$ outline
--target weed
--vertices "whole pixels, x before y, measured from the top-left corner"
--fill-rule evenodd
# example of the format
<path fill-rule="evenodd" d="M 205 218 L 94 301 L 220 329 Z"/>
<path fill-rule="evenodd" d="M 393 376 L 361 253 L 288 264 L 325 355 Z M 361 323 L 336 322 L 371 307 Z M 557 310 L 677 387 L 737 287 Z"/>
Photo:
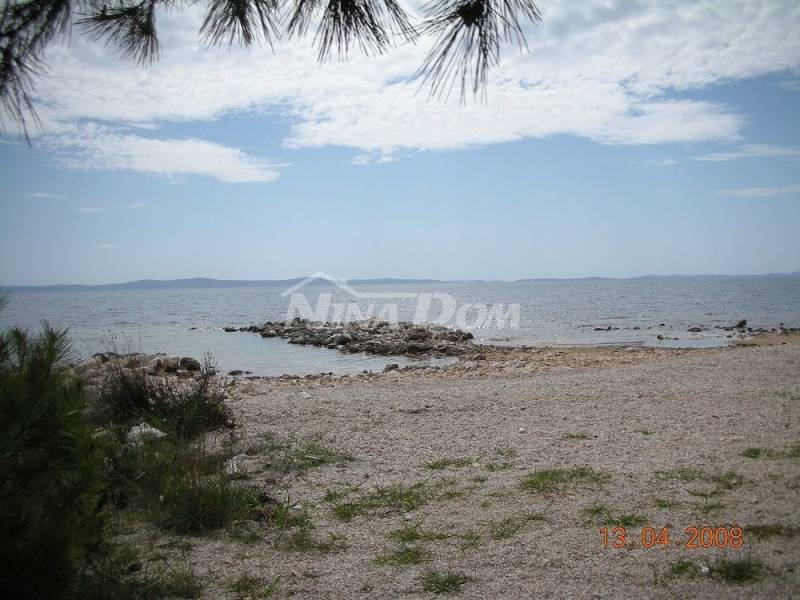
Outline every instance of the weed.
<path fill-rule="evenodd" d="M 692 578 L 696 577 L 700 572 L 700 567 L 695 562 L 688 560 L 682 559 L 673 563 L 670 568 L 670 571 L 672 575 L 677 577 L 684 576 Z"/>
<path fill-rule="evenodd" d="M 426 503 L 430 497 L 431 493 L 424 482 L 419 482 L 408 486 L 401 484 L 397 484 L 389 486 L 378 487 L 369 493 L 355 500 L 348 502 L 334 501 L 332 508 L 334 513 L 340 520 L 349 521 L 354 517 L 381 508 L 387 508 L 409 512 L 413 511 Z"/>
<path fill-rule="evenodd" d="M 591 438 L 588 434 L 580 432 L 574 433 L 568 433 L 562 436 L 562 440 L 585 440 Z"/>
<path fill-rule="evenodd" d="M 449 468 L 459 468 L 469 466 L 473 462 L 471 458 L 465 457 L 459 458 L 444 458 L 425 464 L 426 468 L 433 470 L 443 470 Z"/>
<path fill-rule="evenodd" d="M 755 525 L 745 527 L 744 531 L 748 534 L 760 539 L 769 539 L 773 537 L 792 537 L 798 534 L 799 529 L 781 524 L 767 524 L 763 525 Z"/>
<path fill-rule="evenodd" d="M 439 532 L 430 531 L 423 529 L 421 523 L 406 525 L 405 527 L 395 530 L 389 533 L 389 537 L 403 543 L 412 543 L 420 541 L 446 540 L 449 536 Z"/>
<path fill-rule="evenodd" d="M 570 484 L 580 484 L 588 486 L 601 486 L 610 480 L 610 475 L 584 467 L 569 469 L 557 469 L 536 471 L 524 477 L 520 484 L 521 489 L 532 492 L 555 492 Z"/>
<path fill-rule="evenodd" d="M 681 468 L 667 471 L 656 471 L 655 474 L 656 478 L 660 480 L 675 480 L 687 483 L 701 479 L 704 477 L 704 473 L 700 470 L 689 468 Z"/>
<path fill-rule="evenodd" d="M 495 453 L 499 456 L 503 458 L 511 459 L 516 458 L 518 454 L 517 450 L 511 447 L 505 446 L 499 446 L 495 449 Z"/>
<path fill-rule="evenodd" d="M 458 593 L 464 585 L 472 580 L 472 578 L 462 573 L 449 570 L 445 572 L 428 571 L 422 578 L 422 585 L 424 590 L 435 594 L 450 593 Z"/>
<path fill-rule="evenodd" d="M 293 436 L 281 437 L 271 431 L 259 436 L 256 440 L 247 450 L 248 455 L 266 455 L 267 459 L 265 466 L 267 470 L 280 475 L 296 474 L 301 475 L 310 469 L 329 464 L 345 464 L 354 460 L 353 456 L 348 452 L 330 447 L 318 435 L 305 438 Z"/>
<path fill-rule="evenodd" d="M 667 499 L 657 498 L 653 501 L 655 506 L 660 509 L 665 509 L 676 508 L 682 505 L 680 502 Z"/>
<path fill-rule="evenodd" d="M 460 548 L 463 551 L 476 548 L 481 544 L 482 536 L 478 533 L 471 530 L 457 535 L 462 541 Z"/>
<path fill-rule="evenodd" d="M 280 577 L 276 577 L 268 583 L 262 579 L 250 576 L 245 574 L 239 577 L 230 587 L 231 591 L 249 600 L 260 600 L 272 597 L 277 590 Z"/>
<path fill-rule="evenodd" d="M 763 575 L 765 568 L 762 562 L 751 557 L 733 559 L 719 558 L 714 564 L 709 566 L 710 572 L 713 577 L 727 582 L 736 583 L 746 583 L 759 580 Z"/>
<path fill-rule="evenodd" d="M 384 566 L 408 566 L 430 561 L 428 554 L 418 546 L 413 544 L 400 544 L 397 548 L 390 552 L 378 556 L 375 560 L 376 564 Z"/>
<path fill-rule="evenodd" d="M 648 522 L 648 519 L 640 515 L 634 514 L 623 514 L 619 516 L 613 516 L 610 509 L 604 504 L 600 503 L 597 503 L 584 509 L 584 513 L 588 515 L 594 522 L 598 522 L 607 525 L 612 526 L 635 527 L 643 525 Z"/>

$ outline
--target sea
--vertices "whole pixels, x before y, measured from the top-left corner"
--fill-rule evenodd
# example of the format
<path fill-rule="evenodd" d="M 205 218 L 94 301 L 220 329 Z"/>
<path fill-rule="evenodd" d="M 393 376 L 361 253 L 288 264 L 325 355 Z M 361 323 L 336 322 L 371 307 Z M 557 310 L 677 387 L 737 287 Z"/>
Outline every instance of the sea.
<path fill-rule="evenodd" d="M 200 358 L 209 352 L 221 373 L 237 369 L 264 376 L 285 374 L 344 373 L 381 370 L 388 362 L 442 364 L 449 359 L 415 360 L 403 357 L 385 357 L 294 345 L 280 339 L 265 339 L 253 333 L 225 332 L 222 328 L 279 321 L 295 315 L 303 302 L 321 317 L 395 316 L 401 320 L 441 321 L 450 326 L 463 325 L 474 334 L 476 343 L 545 346 L 582 345 L 637 345 L 683 347 L 719 346 L 730 343 L 732 333 L 723 329 L 745 319 L 751 328 L 800 327 L 800 276 L 683 276 L 624 279 L 531 280 L 514 282 L 422 282 L 358 283 L 347 286 L 316 280 L 287 294 L 284 285 L 158 289 L 96 289 L 5 292 L 10 302 L 0 314 L 0 328 L 19 326 L 35 331 L 42 319 L 59 328 L 67 328 L 75 362 L 103 351 L 163 353 Z M 320 310 L 326 303 L 345 307 L 337 313 Z M 292 294 L 303 294 L 291 315 Z M 456 310 L 448 323 L 445 304 Z M 702 332 L 687 332 L 690 327 L 701 327 Z M 486 314 L 508 318 L 485 319 Z M 420 302 L 430 308 L 421 311 Z"/>

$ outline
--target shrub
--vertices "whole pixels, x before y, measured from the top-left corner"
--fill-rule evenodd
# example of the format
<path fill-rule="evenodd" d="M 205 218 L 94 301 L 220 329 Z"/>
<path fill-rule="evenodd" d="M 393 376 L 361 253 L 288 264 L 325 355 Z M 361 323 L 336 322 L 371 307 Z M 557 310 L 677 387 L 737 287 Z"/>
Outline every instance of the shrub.
<path fill-rule="evenodd" d="M 103 524 L 97 515 L 102 489 L 101 459 L 83 415 L 85 401 L 81 383 L 70 377 L 64 362 L 69 350 L 65 331 L 56 331 L 43 322 L 42 332 L 35 337 L 20 329 L 13 329 L 0 336 L 0 516 L 0 598 L 63 598 L 74 585 L 79 569 L 87 554 L 99 544 Z"/>
<path fill-rule="evenodd" d="M 98 424 L 116 426 L 118 435 L 124 435 L 131 426 L 143 421 L 176 437 L 188 439 L 206 431 L 232 426 L 231 413 L 224 403 L 222 388 L 213 382 L 214 367 L 210 357 L 206 357 L 199 380 L 180 385 L 164 378 L 151 377 L 142 369 L 132 369 L 125 367 L 121 361 L 113 361 L 107 369 L 105 377 L 95 396 L 92 408 L 93 415 Z"/>

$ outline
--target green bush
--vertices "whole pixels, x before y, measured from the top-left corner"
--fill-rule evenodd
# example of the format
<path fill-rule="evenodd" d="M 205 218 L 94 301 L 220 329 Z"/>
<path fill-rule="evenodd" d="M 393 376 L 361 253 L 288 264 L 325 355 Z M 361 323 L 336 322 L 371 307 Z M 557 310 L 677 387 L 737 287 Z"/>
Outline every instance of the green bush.
<path fill-rule="evenodd" d="M 95 422 L 99 425 L 116 427 L 118 435 L 123 436 L 130 427 L 143 421 L 178 438 L 191 439 L 202 432 L 232 426 L 231 414 L 224 403 L 222 389 L 214 385 L 212 379 L 214 367 L 207 358 L 198 381 L 187 382 L 185 386 L 181 386 L 170 380 L 150 376 L 142 369 L 131 369 L 124 366 L 121 361 L 115 361 L 106 367 L 106 374 L 102 384 L 97 391 L 92 406 L 92 412 Z"/>
<path fill-rule="evenodd" d="M 63 598 L 74 586 L 79 568 L 88 553 L 99 545 L 103 527 L 98 515 L 102 489 L 101 459 L 84 418 L 85 401 L 81 383 L 70 376 L 64 362 L 69 350 L 64 331 L 56 331 L 44 323 L 42 332 L 35 337 L 20 329 L 12 329 L 0 337 L 0 598 Z"/>

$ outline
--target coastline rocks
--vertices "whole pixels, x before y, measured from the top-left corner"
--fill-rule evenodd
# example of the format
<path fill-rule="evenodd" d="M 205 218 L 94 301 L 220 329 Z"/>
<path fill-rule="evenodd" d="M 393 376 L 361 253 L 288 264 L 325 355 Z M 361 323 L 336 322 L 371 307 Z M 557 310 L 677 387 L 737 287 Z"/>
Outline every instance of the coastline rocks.
<path fill-rule="evenodd" d="M 238 328 L 229 326 L 222 329 L 227 332 L 254 332 L 266 338 L 278 337 L 296 345 L 309 345 L 353 353 L 364 353 L 385 355 L 434 356 L 459 356 L 474 350 L 472 333 L 437 325 L 418 325 L 405 322 L 394 324 L 373 319 L 362 321 L 343 323 L 316 322 L 296 318 L 289 323 L 267 322 L 260 326 L 252 325 Z"/>

